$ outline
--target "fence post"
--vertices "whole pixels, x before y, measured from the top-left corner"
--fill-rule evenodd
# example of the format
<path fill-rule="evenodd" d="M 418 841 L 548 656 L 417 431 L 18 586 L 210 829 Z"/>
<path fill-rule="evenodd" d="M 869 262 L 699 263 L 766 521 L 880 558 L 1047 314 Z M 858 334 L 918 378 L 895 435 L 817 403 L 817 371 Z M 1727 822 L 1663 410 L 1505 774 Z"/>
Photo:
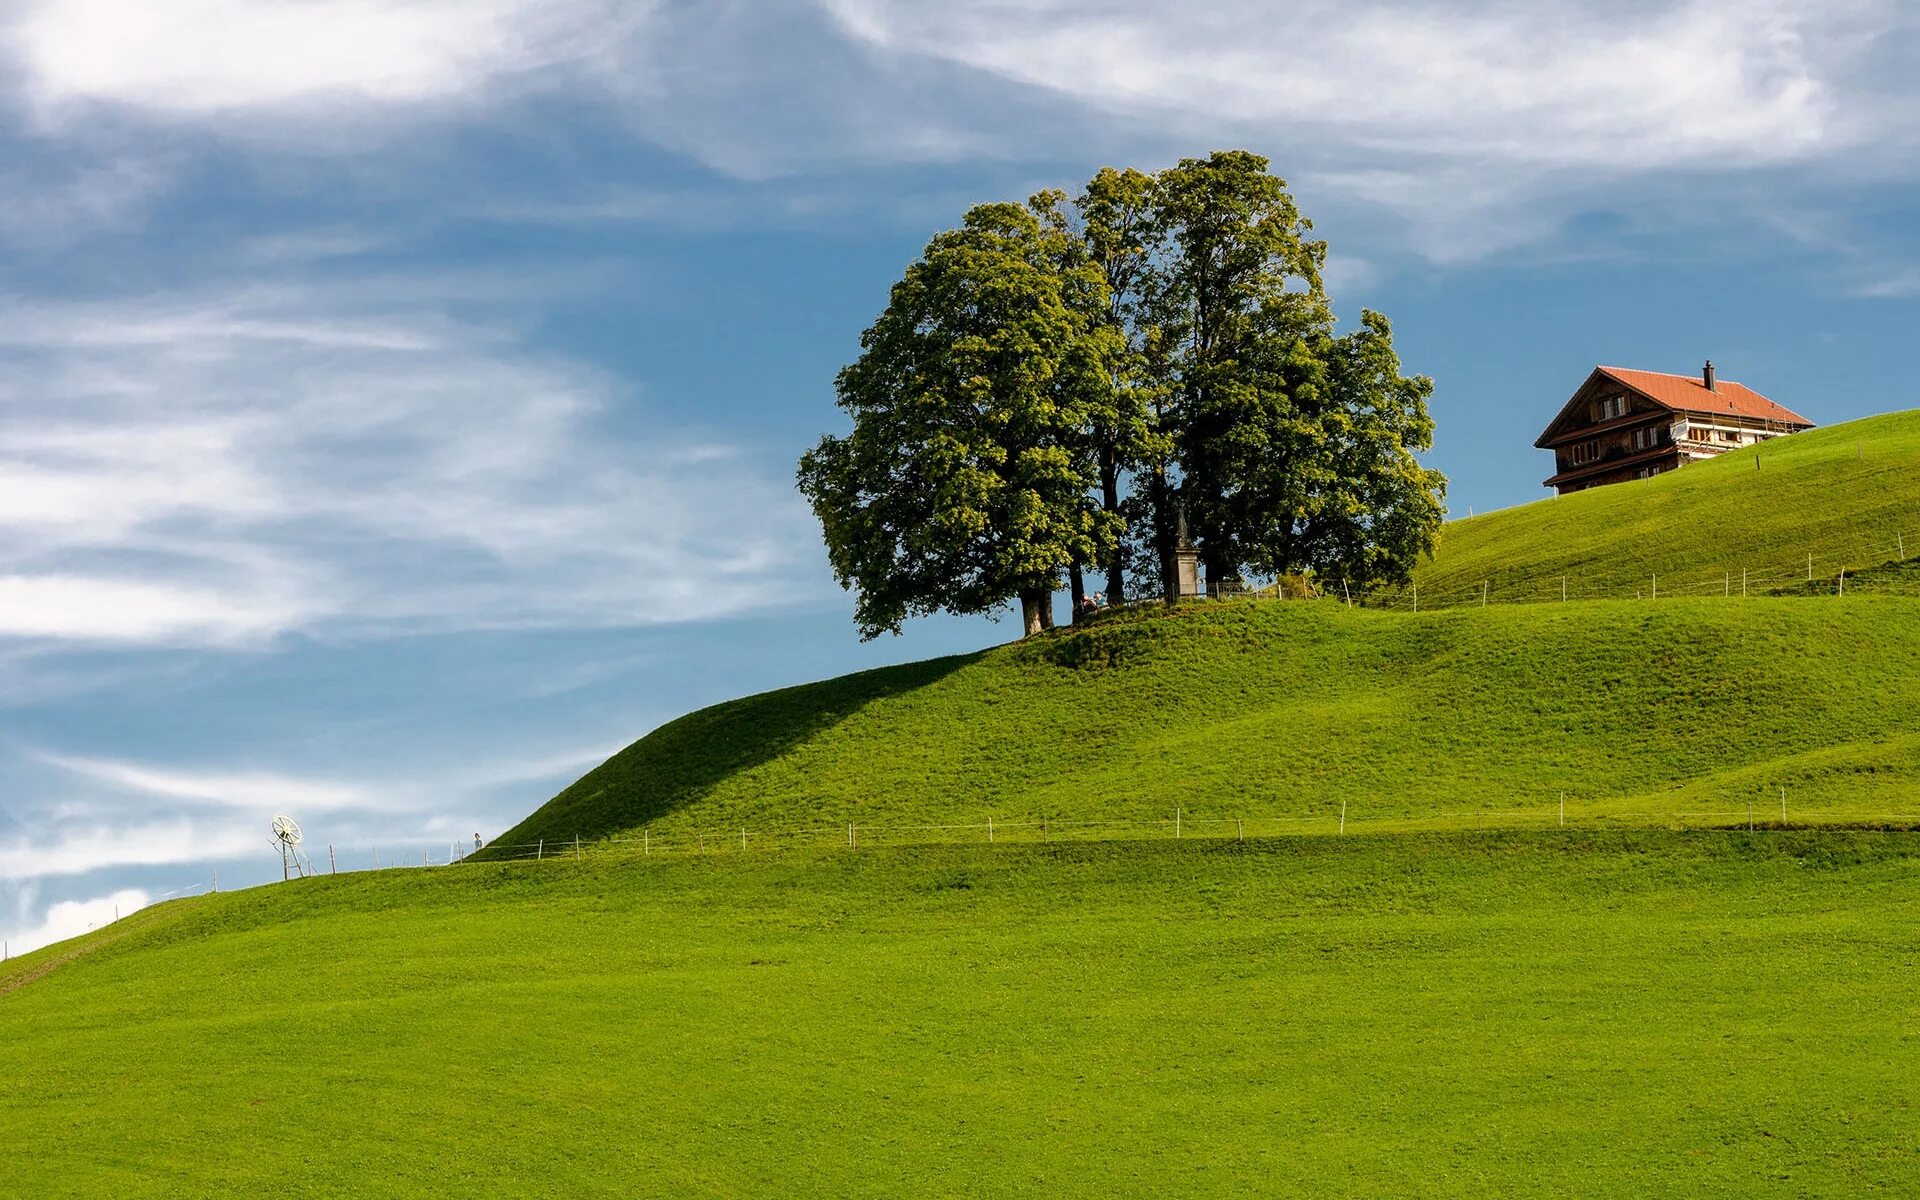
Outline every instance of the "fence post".
<path fill-rule="evenodd" d="M 1181 809 L 1177 805 L 1176 810 L 1176 840 L 1179 840 L 1181 836 Z"/>
<path fill-rule="evenodd" d="M 1417 582 L 1412 583 L 1412 611 L 1417 614 L 1418 610 L 1418 593 Z"/>
<path fill-rule="evenodd" d="M 329 858 L 330 874 L 337 874 L 337 866 L 335 861 L 334 848 L 332 844 L 329 844 Z"/>
<path fill-rule="evenodd" d="M 1482 602 L 1481 606 L 1484 608 L 1487 604 L 1489 588 L 1489 582 L 1483 579 Z"/>
<path fill-rule="evenodd" d="M 1839 571 L 1838 581 L 1837 596 L 1844 597 L 1844 591 L 1845 573 L 1844 567 Z"/>
<path fill-rule="evenodd" d="M 1814 577 L 1813 572 L 1813 554 L 1809 552 L 1808 557 L 1807 577 L 1808 582 L 1812 581 Z"/>
<path fill-rule="evenodd" d="M 537 861 L 542 861 L 544 852 L 544 838 L 540 838 L 537 847 Z"/>
<path fill-rule="evenodd" d="M 1787 811 L 1786 794 L 1784 786 L 1780 786 L 1781 813 L 1781 819 L 1784 824 L 1787 819 Z"/>
<path fill-rule="evenodd" d="M 1567 576 L 1563 573 L 1561 590 L 1562 594 L 1561 598 L 1563 603 L 1567 601 L 1568 597 L 1567 590 Z"/>
<path fill-rule="evenodd" d="M 643 856 L 650 856 L 650 825 L 643 828 Z"/>
<path fill-rule="evenodd" d="M 743 825 L 741 832 L 741 848 L 743 852 L 747 849 L 747 832 L 745 827 Z"/>
<path fill-rule="evenodd" d="M 856 827 L 854 823 L 850 822 L 848 828 L 849 848 L 857 848 Z"/>
<path fill-rule="evenodd" d="M 1564 813 L 1565 802 L 1564 791 L 1559 793 L 1559 825 L 1564 828 L 1565 822 L 1565 811 Z"/>
<path fill-rule="evenodd" d="M 1341 807 L 1339 826 L 1339 832 L 1344 835 L 1344 828 L 1346 817 L 1347 802 L 1343 799 Z"/>
<path fill-rule="evenodd" d="M 987 825 L 990 845 L 995 841 L 993 821 L 990 815 L 987 820 Z"/>
<path fill-rule="evenodd" d="M 1651 599 L 1657 600 L 1658 596 L 1657 583 L 1657 573 L 1653 573 L 1651 577 Z"/>
<path fill-rule="evenodd" d="M 1723 579 L 1723 596 L 1730 597 L 1730 571 L 1727 571 Z"/>
<path fill-rule="evenodd" d="M 1244 841 L 1244 826 L 1242 818 L 1236 817 L 1237 840 Z"/>

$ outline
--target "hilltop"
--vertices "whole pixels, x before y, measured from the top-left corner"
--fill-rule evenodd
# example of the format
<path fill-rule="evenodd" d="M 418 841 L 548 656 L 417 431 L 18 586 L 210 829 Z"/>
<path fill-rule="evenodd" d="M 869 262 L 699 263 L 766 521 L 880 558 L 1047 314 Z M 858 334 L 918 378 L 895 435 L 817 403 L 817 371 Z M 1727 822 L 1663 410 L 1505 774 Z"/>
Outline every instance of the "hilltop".
<path fill-rule="evenodd" d="M 502 861 L 323 878 L 169 903 L 0 967 L 0 1128 L 30 1147 L 5 1184 L 43 1196 L 552 1194 L 1481 1196 L 1593 1192 L 1703 1196 L 1910 1193 L 1920 1184 L 1910 970 L 1920 753 L 1920 600 L 1867 586 L 1841 597 L 1816 582 L 1797 595 L 1709 595 L 1387 610 L 1317 600 L 1150 605 L 1011 645 L 746 697 L 669 722 L 579 780 L 493 847 Z M 1571 563 L 1622 585 L 1653 560 L 1622 521 L 1715 473 L 1688 503 L 1696 551 L 1752 501 L 1736 460 L 1460 523 L 1423 586 L 1506 563 L 1516 593 Z M 1885 445 L 1835 429 L 1777 446 L 1775 494 L 1801 496 L 1746 533 L 1756 558 L 1808 543 L 1840 548 L 1861 511 L 1895 526 L 1911 485 L 1871 465 L 1911 450 L 1912 416 L 1882 419 Z M 1895 592 L 1917 569 L 1861 548 L 1857 570 Z"/>
<path fill-rule="evenodd" d="M 1749 593 L 1782 589 L 1835 592 L 1840 571 L 1867 573 L 1858 583 L 1864 589 L 1920 593 L 1911 573 L 1886 572 L 1887 565 L 1920 557 L 1920 409 L 1858 420 L 1768 441 L 1644 480 L 1606 486 L 1448 523 L 1432 561 L 1415 574 L 1421 607 L 1480 603 L 1483 585 L 1491 602 L 1558 601 L 1564 593 L 1574 599 L 1648 596 L 1739 594 L 1744 576 Z M 1409 606 L 1411 589 L 1396 602 Z"/>
<path fill-rule="evenodd" d="M 969 655 L 873 671 L 719 704 L 663 726 L 585 776 L 500 839 L 501 853 L 549 842 L 640 836 L 667 846 L 712 838 L 831 839 L 864 822 L 870 834 L 932 838 L 995 836 L 1073 836 L 1079 822 L 1173 822 L 1202 833 L 1252 818 L 1257 833 L 1321 829 L 1338 818 L 1434 827 L 1557 820 L 1563 795 L 1578 820 L 1665 824 L 1736 821 L 1749 804 L 1776 818 L 1783 788 L 1791 821 L 1907 820 L 1920 751 L 1920 605 L 1896 595 L 1917 573 L 1893 560 L 1902 520 L 1912 518 L 1920 552 L 1920 413 L 1902 413 L 1798 435 L 1652 479 L 1550 500 L 1450 525 L 1422 587 L 1436 599 L 1465 579 L 1492 578 L 1492 604 L 1417 612 L 1270 601 L 1200 604 L 1170 612 L 1149 605 L 1091 624 Z M 1822 568 L 1863 571 L 1852 596 L 1779 574 L 1809 548 Z M 1560 576 L 1574 576 L 1573 596 L 1603 591 L 1626 599 L 1558 604 L 1505 603 L 1558 596 Z M 1747 599 L 1727 579 L 1735 563 L 1750 563 Z M 1654 601 L 1654 573 L 1669 581 Z"/>

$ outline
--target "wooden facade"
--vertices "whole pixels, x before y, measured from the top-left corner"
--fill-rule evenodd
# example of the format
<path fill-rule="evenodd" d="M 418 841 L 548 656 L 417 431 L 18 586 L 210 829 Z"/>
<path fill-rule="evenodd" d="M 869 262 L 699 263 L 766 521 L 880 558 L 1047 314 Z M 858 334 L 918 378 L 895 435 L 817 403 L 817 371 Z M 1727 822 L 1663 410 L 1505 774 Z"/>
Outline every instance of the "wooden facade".
<path fill-rule="evenodd" d="M 1812 422 L 1738 383 L 1717 380 L 1710 361 L 1698 377 L 1607 367 L 1596 367 L 1534 444 L 1555 453 L 1555 471 L 1544 483 L 1561 494 L 1655 475 L 1764 440 L 1812 427 Z"/>

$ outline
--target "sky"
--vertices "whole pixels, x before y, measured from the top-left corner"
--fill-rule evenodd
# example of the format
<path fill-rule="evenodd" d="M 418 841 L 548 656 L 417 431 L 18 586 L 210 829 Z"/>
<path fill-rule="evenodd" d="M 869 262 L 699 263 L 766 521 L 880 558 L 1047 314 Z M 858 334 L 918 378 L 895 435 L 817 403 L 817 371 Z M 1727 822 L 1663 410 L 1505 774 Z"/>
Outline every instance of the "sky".
<path fill-rule="evenodd" d="M 1392 317 L 1405 368 L 1434 378 L 1435 451 L 1456 516 L 1540 499 L 1548 460 L 1530 442 L 1596 363 L 1692 373 L 1703 360 L 1822 424 L 1915 405 L 1909 355 L 1920 305 L 1920 7 L 1902 1 L 1360 0 L 1167 5 L 1140 0 L 909 3 L 892 0 L 170 0 L 0 0 L 0 937 L 15 954 L 172 895 L 278 879 L 267 824 L 285 811 L 344 869 L 418 859 L 505 829 L 606 755 L 687 709 L 757 690 L 1009 640 L 1013 623 L 934 618 L 863 645 L 792 477 L 800 451 L 843 425 L 831 384 L 906 263 L 970 204 L 1077 185 L 1101 165 L 1158 166 L 1223 147 L 1267 154 L 1330 245 L 1329 289 L 1344 320 L 1372 307 Z"/>

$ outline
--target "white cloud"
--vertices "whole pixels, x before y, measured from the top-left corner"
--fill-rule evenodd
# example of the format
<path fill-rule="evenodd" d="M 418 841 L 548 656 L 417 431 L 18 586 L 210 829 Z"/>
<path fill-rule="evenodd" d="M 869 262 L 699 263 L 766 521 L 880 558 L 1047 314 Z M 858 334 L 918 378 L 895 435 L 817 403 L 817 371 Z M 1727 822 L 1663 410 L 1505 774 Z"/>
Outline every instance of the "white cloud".
<path fill-rule="evenodd" d="M 377 797 L 365 788 L 351 784 L 258 772 L 218 772 L 190 771 L 108 759 L 42 754 L 38 760 L 84 778 L 161 798 L 196 801 L 216 806 L 258 810 L 326 811 L 372 807 Z"/>
<path fill-rule="evenodd" d="M 165 645 L 254 645 L 287 633 L 368 635 L 424 629 L 637 625 L 730 615 L 795 595 L 798 575 L 825 591 L 824 575 L 808 565 L 813 533 L 790 486 L 735 449 L 654 421 L 621 436 L 605 423 L 622 396 L 615 382 L 572 363 L 531 353 L 496 327 L 452 320 L 415 301 L 394 305 L 344 289 L 247 289 L 215 295 L 90 303 L 0 302 L 0 637 Z"/>
<path fill-rule="evenodd" d="M 509 76 L 591 56 L 615 32 L 630 32 L 643 23 L 651 4 L 605 0 L 167 0 L 44 0 L 26 5 L 9 38 L 27 76 L 30 97 L 44 111 L 83 102 L 108 102 L 181 115 L 333 103 L 414 104 L 455 99 Z"/>
<path fill-rule="evenodd" d="M 1685 164 L 1712 169 L 1839 153 L 1877 126 L 1871 114 L 1844 112 L 1845 68 L 1858 43 L 1843 36 L 1892 18 L 1892 6 L 1704 1 L 1635 8 L 1574 2 L 1445 4 L 1218 3 L 1173 22 L 1158 4 L 1077 2 L 926 5 L 903 0 L 825 0 L 826 7 L 852 35 L 891 53 L 946 59 L 1164 125 L 1201 117 L 1212 129 L 1270 129 L 1288 142 L 1337 136 L 1361 149 L 1620 170 Z"/>
<path fill-rule="evenodd" d="M 545 189 L 518 183 L 459 198 L 453 206 L 509 220 L 582 224 L 635 220 L 681 227 L 799 222 L 874 207 L 866 169 L 911 163 L 1034 164 L 1102 158 L 1148 164 L 1226 144 L 1268 149 L 1317 214 L 1363 205 L 1405 224 L 1394 240 L 1440 262 L 1553 238 L 1565 216 L 1592 204 L 1623 211 L 1661 190 L 1770 170 L 1781 186 L 1803 189 L 1912 178 L 1920 169 L 1920 99 L 1909 67 L 1920 21 L 1902 0 L 1700 0 L 1625 6 L 1594 0 L 1311 0 L 1283 6 L 1228 0 L 1169 14 L 1148 0 L 975 0 L 936 5 L 907 0 L 772 0 L 752 5 L 628 4 L 607 0 L 254 0 L 41 0 L 23 9 L 9 36 L 27 102 L 56 133 L 112 128 L 124 149 L 91 171 L 104 213 L 121 214 L 154 189 L 152 165 L 112 173 L 144 144 L 125 135 L 151 121 L 237 141 L 284 161 L 325 159 L 348 178 L 405 190 L 405 163 L 365 155 L 403 132 L 483 125 L 512 128 L 534 96 L 579 105 L 595 138 L 622 122 L 632 137 L 695 159 L 736 180 L 774 181 L 751 195 L 592 177 Z M 49 181 L 20 197 L 28 229 L 61 218 L 60 188 Z M 1733 208 L 1763 207 L 1773 188 L 1753 185 Z M 819 181 L 853 169 L 855 186 L 822 188 Z"/>
<path fill-rule="evenodd" d="M 152 898 L 145 890 L 129 888 L 87 900 L 55 902 L 35 924 L 25 925 L 33 893 L 23 892 L 19 908 L 21 921 L 4 934 L 10 954 L 19 955 L 88 932 L 138 911 L 152 902 Z"/>
<path fill-rule="evenodd" d="M 21 881 L 85 874 L 114 867 L 208 864 L 269 852 L 264 822 L 252 831 L 230 823 L 207 825 L 182 817 L 158 819 L 129 819 L 62 820 L 35 835 L 0 840 L 0 878 Z"/>

